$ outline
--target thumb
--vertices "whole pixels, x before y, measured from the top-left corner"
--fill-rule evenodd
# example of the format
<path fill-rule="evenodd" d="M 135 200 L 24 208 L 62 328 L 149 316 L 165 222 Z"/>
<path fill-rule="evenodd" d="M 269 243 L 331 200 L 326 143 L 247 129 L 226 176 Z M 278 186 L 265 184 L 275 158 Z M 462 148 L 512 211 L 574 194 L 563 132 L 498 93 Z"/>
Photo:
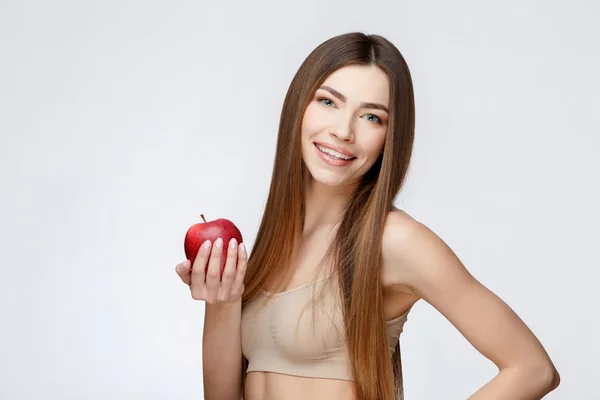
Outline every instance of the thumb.
<path fill-rule="evenodd" d="M 181 263 L 179 263 L 176 267 L 176 271 L 177 273 L 181 279 L 185 284 L 190 285 L 191 283 L 191 265 L 189 261 L 190 260 L 186 260 Z"/>

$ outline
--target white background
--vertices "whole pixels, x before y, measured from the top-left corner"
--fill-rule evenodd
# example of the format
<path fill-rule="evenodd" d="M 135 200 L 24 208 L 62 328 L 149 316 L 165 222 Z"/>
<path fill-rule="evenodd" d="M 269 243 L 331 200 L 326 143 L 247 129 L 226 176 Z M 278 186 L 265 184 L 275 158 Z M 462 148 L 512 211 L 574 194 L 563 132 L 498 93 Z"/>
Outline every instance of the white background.
<path fill-rule="evenodd" d="M 382 34 L 399 47 L 411 68 L 416 94 L 416 143 L 408 182 L 395 204 L 442 236 L 473 274 L 514 308 L 544 344 L 561 373 L 562 385 L 547 399 L 596 399 L 600 352 L 598 231 L 600 116 L 600 5 L 593 1 L 425 1 L 413 2 L 383 1 L 221 2 L 215 4 L 193 1 L 0 1 L 0 399 L 202 399 L 201 341 L 204 304 L 193 300 L 173 269 L 183 258 L 183 236 L 203 212 L 208 219 L 229 218 L 238 225 L 251 248 L 267 197 L 281 106 L 291 78 L 310 51 L 329 37 L 352 31 Z M 464 399 L 494 376 L 496 367 L 482 356 L 431 306 L 420 302 L 411 314 L 402 337 L 406 399 Z"/>

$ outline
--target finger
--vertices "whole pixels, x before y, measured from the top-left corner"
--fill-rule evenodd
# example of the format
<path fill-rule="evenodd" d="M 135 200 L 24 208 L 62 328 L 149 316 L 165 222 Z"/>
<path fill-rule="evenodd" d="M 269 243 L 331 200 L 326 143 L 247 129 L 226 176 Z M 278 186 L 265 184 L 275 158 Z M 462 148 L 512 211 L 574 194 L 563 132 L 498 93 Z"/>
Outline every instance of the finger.
<path fill-rule="evenodd" d="M 208 240 L 203 243 L 203 244 L 198 251 L 196 258 L 191 269 L 191 281 L 192 297 L 198 300 L 202 299 L 205 293 L 205 269 L 210 255 L 211 249 L 211 242 Z"/>
<path fill-rule="evenodd" d="M 176 268 L 175 268 L 177 273 L 181 279 L 185 284 L 190 285 L 191 283 L 191 270 L 189 267 L 189 260 L 185 260 L 184 262 L 177 264 Z"/>
<path fill-rule="evenodd" d="M 230 294 L 230 290 L 233 282 L 236 275 L 237 251 L 237 240 L 234 238 L 232 238 L 229 243 L 226 263 L 220 285 L 218 291 L 218 301 L 226 301 Z"/>
<path fill-rule="evenodd" d="M 242 243 L 238 246 L 237 265 L 236 275 L 230 291 L 231 295 L 237 295 L 242 296 L 244 289 L 244 279 L 247 267 L 248 256 L 246 247 L 244 243 Z"/>
<path fill-rule="evenodd" d="M 218 289 L 220 283 L 222 250 L 223 242 L 222 238 L 218 238 L 214 243 L 213 246 L 208 264 L 208 269 L 206 273 L 206 301 L 210 304 L 216 302 Z"/>

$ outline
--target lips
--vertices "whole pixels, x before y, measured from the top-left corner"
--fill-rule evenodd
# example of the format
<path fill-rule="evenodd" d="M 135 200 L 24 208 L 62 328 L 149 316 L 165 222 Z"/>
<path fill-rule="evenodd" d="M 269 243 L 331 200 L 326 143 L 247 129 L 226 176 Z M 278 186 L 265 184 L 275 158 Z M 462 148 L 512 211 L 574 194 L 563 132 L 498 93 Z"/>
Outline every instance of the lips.
<path fill-rule="evenodd" d="M 344 149 L 327 144 L 319 143 L 320 142 L 315 142 L 315 147 L 320 151 L 319 147 L 334 151 L 346 157 L 351 157 L 351 159 L 355 159 L 357 157 L 348 151 Z"/>
<path fill-rule="evenodd" d="M 353 154 L 346 150 L 342 148 L 338 147 L 328 144 L 319 142 L 315 142 L 315 144 L 319 146 L 324 147 L 342 154 L 349 157 L 355 157 Z"/>
<path fill-rule="evenodd" d="M 314 148 L 320 159 L 326 163 L 333 166 L 340 167 L 350 165 L 357 158 L 353 156 L 348 160 L 336 157 L 322 151 L 318 148 L 316 142 Z"/>

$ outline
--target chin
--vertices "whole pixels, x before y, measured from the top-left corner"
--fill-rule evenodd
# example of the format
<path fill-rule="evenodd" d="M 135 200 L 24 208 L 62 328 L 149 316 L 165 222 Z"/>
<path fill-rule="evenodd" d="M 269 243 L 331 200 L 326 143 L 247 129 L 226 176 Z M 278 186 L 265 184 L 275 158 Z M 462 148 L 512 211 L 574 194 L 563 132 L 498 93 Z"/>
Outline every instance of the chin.
<path fill-rule="evenodd" d="M 325 186 L 332 187 L 341 187 L 348 183 L 347 182 L 343 180 L 332 178 L 324 178 L 320 179 L 316 177 L 313 176 L 313 182 L 316 182 Z"/>
<path fill-rule="evenodd" d="M 311 180 L 315 183 L 330 187 L 338 187 L 347 186 L 349 183 L 347 177 L 341 175 L 334 172 L 322 171 L 324 170 L 307 168 Z"/>

